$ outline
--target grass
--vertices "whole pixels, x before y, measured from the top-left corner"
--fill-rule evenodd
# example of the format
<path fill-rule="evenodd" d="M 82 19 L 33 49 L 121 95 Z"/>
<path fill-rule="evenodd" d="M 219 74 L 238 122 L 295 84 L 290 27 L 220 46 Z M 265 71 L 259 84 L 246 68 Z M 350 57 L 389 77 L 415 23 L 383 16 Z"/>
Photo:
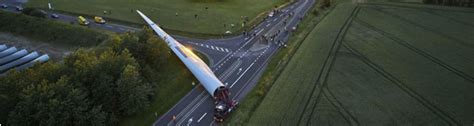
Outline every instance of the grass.
<path fill-rule="evenodd" d="M 307 37 L 309 33 L 318 22 L 327 14 L 328 10 L 318 10 L 315 6 L 309 11 L 318 11 L 319 15 L 311 14 L 306 15 L 305 17 L 298 26 L 299 30 L 295 31 L 289 40 L 288 48 L 283 48 L 274 55 L 268 65 L 264 74 L 262 78 L 259 82 L 257 87 L 253 89 L 253 91 L 248 95 L 246 97 L 239 107 L 230 117 L 230 122 L 226 122 L 230 125 L 242 125 L 248 120 L 250 116 L 256 108 L 274 82 L 273 80 L 278 77 L 283 69 L 284 69 L 288 62 L 292 57 L 294 53 L 300 46 L 303 40 Z"/>
<path fill-rule="evenodd" d="M 401 125 L 472 125 L 474 114 L 474 102 L 468 99 L 474 99 L 474 93 L 470 90 L 474 89 L 474 70 L 473 63 L 474 45 L 471 33 L 474 29 L 473 23 L 468 21 L 474 16 L 471 9 L 452 8 L 411 4 L 361 4 L 341 3 L 322 21 L 315 28 L 303 42 L 261 102 L 255 103 L 258 107 L 249 114 L 246 120 L 241 120 L 240 124 L 255 125 Z"/>
<path fill-rule="evenodd" d="M 174 31 L 219 35 L 228 30 L 234 32 L 238 32 L 242 30 L 241 24 L 243 21 L 240 16 L 245 16 L 249 17 L 249 20 L 253 20 L 258 15 L 263 12 L 268 11 L 275 6 L 278 6 L 288 1 L 284 0 L 223 0 L 216 1 L 182 0 L 157 0 L 153 1 L 145 0 L 83 0 L 79 1 L 75 0 L 32 0 L 27 3 L 28 8 L 29 7 L 47 8 L 47 3 L 51 3 L 56 10 L 79 14 L 91 15 L 92 16 L 96 15 L 136 24 L 141 24 L 143 23 L 142 19 L 138 16 L 134 10 L 140 10 L 165 28 Z M 103 14 L 103 10 L 111 11 L 111 14 Z M 195 14 L 198 14 L 197 18 L 195 18 Z M 232 29 L 231 24 L 235 25 Z M 175 16 L 177 12 L 179 16 Z M 226 24 L 226 28 L 224 28 L 224 24 Z"/>

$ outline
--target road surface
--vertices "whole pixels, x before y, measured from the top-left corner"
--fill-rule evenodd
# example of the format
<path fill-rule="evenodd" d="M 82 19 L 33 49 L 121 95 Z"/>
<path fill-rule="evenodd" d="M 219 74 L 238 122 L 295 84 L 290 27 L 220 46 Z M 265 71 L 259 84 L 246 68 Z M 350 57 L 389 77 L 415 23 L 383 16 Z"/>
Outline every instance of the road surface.
<path fill-rule="evenodd" d="M 240 36 L 234 40 L 236 42 L 220 41 L 218 40 L 210 42 L 211 45 L 224 48 L 228 48 L 231 52 L 222 52 L 225 56 L 220 60 L 213 62 L 211 68 L 222 82 L 230 88 L 231 95 L 235 100 L 240 101 L 245 97 L 247 93 L 253 89 L 265 68 L 270 58 L 288 39 L 291 32 L 285 32 L 284 28 L 290 29 L 298 24 L 301 18 L 310 8 L 313 4 L 315 0 L 301 0 L 284 8 L 281 13 L 277 13 L 272 17 L 265 20 L 249 33 L 257 35 L 255 37 L 249 36 Z M 153 125 L 158 126 L 191 125 L 216 125 L 213 119 L 213 111 L 214 105 L 213 100 L 209 94 L 199 85 L 190 92 L 165 114 L 160 117 Z M 200 43 L 202 42 L 181 40 L 181 42 L 189 45 L 198 50 L 206 50 L 204 48 L 212 48 L 205 45 Z M 266 41 L 261 39 L 261 35 L 271 36 L 277 34 L 274 41 Z M 287 15 L 292 12 L 296 13 L 292 16 Z M 172 120 L 173 116 L 176 116 L 177 120 Z M 283 43 L 278 43 L 278 40 L 281 40 Z M 237 44 L 235 45 L 227 45 L 229 44 Z M 222 53 L 220 52 L 213 52 L 216 53 Z"/>
<path fill-rule="evenodd" d="M 210 61 L 210 66 L 220 80 L 230 88 L 231 95 L 235 100 L 240 101 L 251 91 L 256 84 L 272 55 L 285 45 L 291 33 L 290 30 L 298 24 L 300 20 L 314 4 L 315 0 L 297 0 L 297 1 L 281 9 L 279 13 L 275 13 L 273 16 L 266 19 L 250 31 L 248 35 L 241 35 L 223 39 L 212 39 L 206 40 L 189 38 L 178 36 L 173 36 L 184 45 L 194 50 L 202 53 L 208 57 Z M 159 126 L 170 125 L 168 126 L 179 125 L 217 125 L 213 120 L 213 111 L 214 105 L 213 100 L 208 93 L 204 90 L 202 86 L 198 85 L 193 89 L 166 113 L 158 118 L 153 125 Z M 102 29 L 120 33 L 131 31 L 132 32 L 140 30 L 136 28 L 115 24 L 101 24 L 91 23 L 90 27 Z M 19 13 L 13 6 L 20 6 L 24 3 L 17 0 L 6 0 L 0 2 L 9 5 L 8 11 Z M 76 16 L 72 16 L 63 14 L 56 13 L 61 18 L 57 19 L 51 19 L 66 22 L 77 22 Z M 177 116 L 177 120 L 173 121 L 172 117 Z M 266 36 L 267 40 L 264 40 L 262 36 Z M 275 36 L 271 41 L 270 36 Z"/>

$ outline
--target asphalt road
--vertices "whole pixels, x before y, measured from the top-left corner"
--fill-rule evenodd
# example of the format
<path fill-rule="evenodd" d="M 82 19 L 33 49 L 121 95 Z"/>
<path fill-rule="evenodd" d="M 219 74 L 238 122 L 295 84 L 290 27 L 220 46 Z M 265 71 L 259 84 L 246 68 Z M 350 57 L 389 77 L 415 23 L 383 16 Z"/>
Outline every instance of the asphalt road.
<path fill-rule="evenodd" d="M 313 0 L 299 0 L 280 10 L 282 11 L 273 15 L 262 22 L 249 32 L 250 35 L 241 35 L 229 38 L 204 40 L 200 39 L 195 39 L 178 36 L 173 36 L 181 43 L 186 46 L 202 53 L 210 59 L 210 67 L 222 82 L 230 88 L 231 95 L 235 100 L 240 101 L 253 89 L 265 68 L 269 60 L 274 53 L 286 43 L 291 33 L 291 29 L 299 23 L 301 17 L 303 17 L 311 7 L 315 1 Z M 202 86 L 198 85 L 193 89 L 166 113 L 158 118 L 153 125 L 159 126 L 168 125 L 217 125 L 213 120 L 213 111 L 214 105 L 213 100 L 208 93 L 204 90 Z M 89 27 L 103 29 L 120 33 L 131 31 L 133 32 L 141 29 L 121 25 L 106 23 L 108 24 L 94 24 L 92 19 L 88 19 L 92 22 Z M 24 0 L 3 0 L 0 4 L 4 3 L 11 6 L 6 10 L 17 13 L 14 6 L 21 6 Z M 76 16 L 67 15 L 56 13 L 61 18 L 52 20 L 67 22 L 73 22 L 77 25 Z M 264 40 L 261 36 L 269 37 L 274 36 L 274 40 Z M 177 117 L 177 120 L 172 120 L 173 115 Z M 290 16 L 290 12 L 295 14 Z M 48 12 L 54 13 L 52 10 Z"/>
<path fill-rule="evenodd" d="M 91 22 L 89 26 L 83 26 L 86 27 L 102 29 L 119 33 L 130 32 L 132 32 L 140 30 L 140 29 L 123 25 L 113 24 L 100 24 L 94 23 L 94 20 L 90 18 L 92 18 L 93 17 L 87 18 L 86 16 L 87 20 L 89 20 Z M 77 16 L 73 16 L 59 13 L 56 13 L 52 10 L 45 10 L 48 14 L 48 18 L 59 21 L 63 22 L 70 23 L 72 22 L 74 25 L 78 25 L 77 20 Z M 2 0 L 4 1 L 0 1 L 0 4 L 4 4 L 8 5 L 8 8 L 4 9 L 5 8 L 1 8 L 0 10 L 5 10 L 16 13 L 20 13 L 20 12 L 16 10 L 16 6 L 22 7 L 22 5 L 26 2 L 28 1 L 24 0 Z M 60 17 L 56 19 L 53 19 L 51 16 L 52 14 L 56 14 Z"/>
<path fill-rule="evenodd" d="M 211 68 L 222 82 L 230 88 L 231 95 L 235 100 L 240 101 L 253 89 L 265 68 L 272 55 L 282 47 L 278 40 L 286 43 L 291 32 L 285 32 L 284 28 L 290 29 L 298 24 L 300 19 L 309 9 L 314 2 L 314 0 L 300 0 L 283 9 L 281 13 L 277 13 L 272 17 L 267 19 L 249 33 L 257 35 L 255 37 L 249 36 L 239 36 L 230 40 L 222 41 L 217 40 L 209 42 L 212 45 L 220 47 L 232 49 L 230 53 L 223 53 L 225 54 L 224 58 L 215 62 L 211 65 Z M 160 126 L 169 125 L 167 126 L 178 125 L 217 125 L 213 120 L 213 111 L 214 105 L 213 100 L 209 94 L 204 90 L 202 86 L 198 85 L 165 114 L 160 117 L 153 125 Z M 209 47 L 200 45 L 201 42 L 195 41 L 183 41 L 179 41 L 188 44 L 198 50 Z M 261 39 L 260 35 L 270 36 L 274 35 L 277 34 L 274 41 L 266 41 Z M 296 12 L 292 17 L 287 15 L 292 12 Z M 177 117 L 177 119 L 173 121 L 172 119 L 173 115 Z"/>

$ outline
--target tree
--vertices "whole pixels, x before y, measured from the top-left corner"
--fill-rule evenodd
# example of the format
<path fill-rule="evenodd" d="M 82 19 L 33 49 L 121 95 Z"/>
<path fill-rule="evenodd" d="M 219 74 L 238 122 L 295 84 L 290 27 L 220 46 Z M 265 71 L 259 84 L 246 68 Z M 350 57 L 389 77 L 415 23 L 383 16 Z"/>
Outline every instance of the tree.
<path fill-rule="evenodd" d="M 103 112 L 96 108 L 90 110 L 90 104 L 87 99 L 86 95 L 82 90 L 75 88 L 71 85 L 68 77 L 64 76 L 56 82 L 52 83 L 45 80 L 39 84 L 30 86 L 23 91 L 21 96 L 21 100 L 9 115 L 8 125 L 77 125 L 81 124 L 94 125 L 99 125 L 104 124 Z"/>
<path fill-rule="evenodd" d="M 127 65 L 123 71 L 120 78 L 117 82 L 118 87 L 117 89 L 120 95 L 121 111 L 126 115 L 130 115 L 135 113 L 141 110 L 143 110 L 143 108 L 147 108 L 150 102 L 150 98 L 153 94 L 151 86 L 147 83 L 143 82 L 136 67 L 131 65 Z"/>

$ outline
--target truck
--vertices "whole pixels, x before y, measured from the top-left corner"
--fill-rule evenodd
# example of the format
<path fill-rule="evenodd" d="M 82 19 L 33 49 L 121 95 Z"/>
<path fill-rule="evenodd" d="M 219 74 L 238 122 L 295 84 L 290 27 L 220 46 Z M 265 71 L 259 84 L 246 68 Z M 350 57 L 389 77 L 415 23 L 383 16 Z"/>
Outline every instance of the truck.
<path fill-rule="evenodd" d="M 166 42 L 169 47 L 173 52 L 185 65 L 198 80 L 201 84 L 206 90 L 213 98 L 215 106 L 214 107 L 214 120 L 217 122 L 223 122 L 226 117 L 235 109 L 238 102 L 230 98 L 229 88 L 224 85 L 216 76 L 208 66 L 195 54 L 192 51 L 181 44 L 171 36 L 168 34 L 144 14 L 137 9 L 137 12 L 144 20 L 149 27 L 152 28 L 155 33 L 162 39 Z"/>
<path fill-rule="evenodd" d="M 89 25 L 90 22 L 82 16 L 78 16 L 78 21 L 80 25 L 84 25 L 85 26 Z"/>

